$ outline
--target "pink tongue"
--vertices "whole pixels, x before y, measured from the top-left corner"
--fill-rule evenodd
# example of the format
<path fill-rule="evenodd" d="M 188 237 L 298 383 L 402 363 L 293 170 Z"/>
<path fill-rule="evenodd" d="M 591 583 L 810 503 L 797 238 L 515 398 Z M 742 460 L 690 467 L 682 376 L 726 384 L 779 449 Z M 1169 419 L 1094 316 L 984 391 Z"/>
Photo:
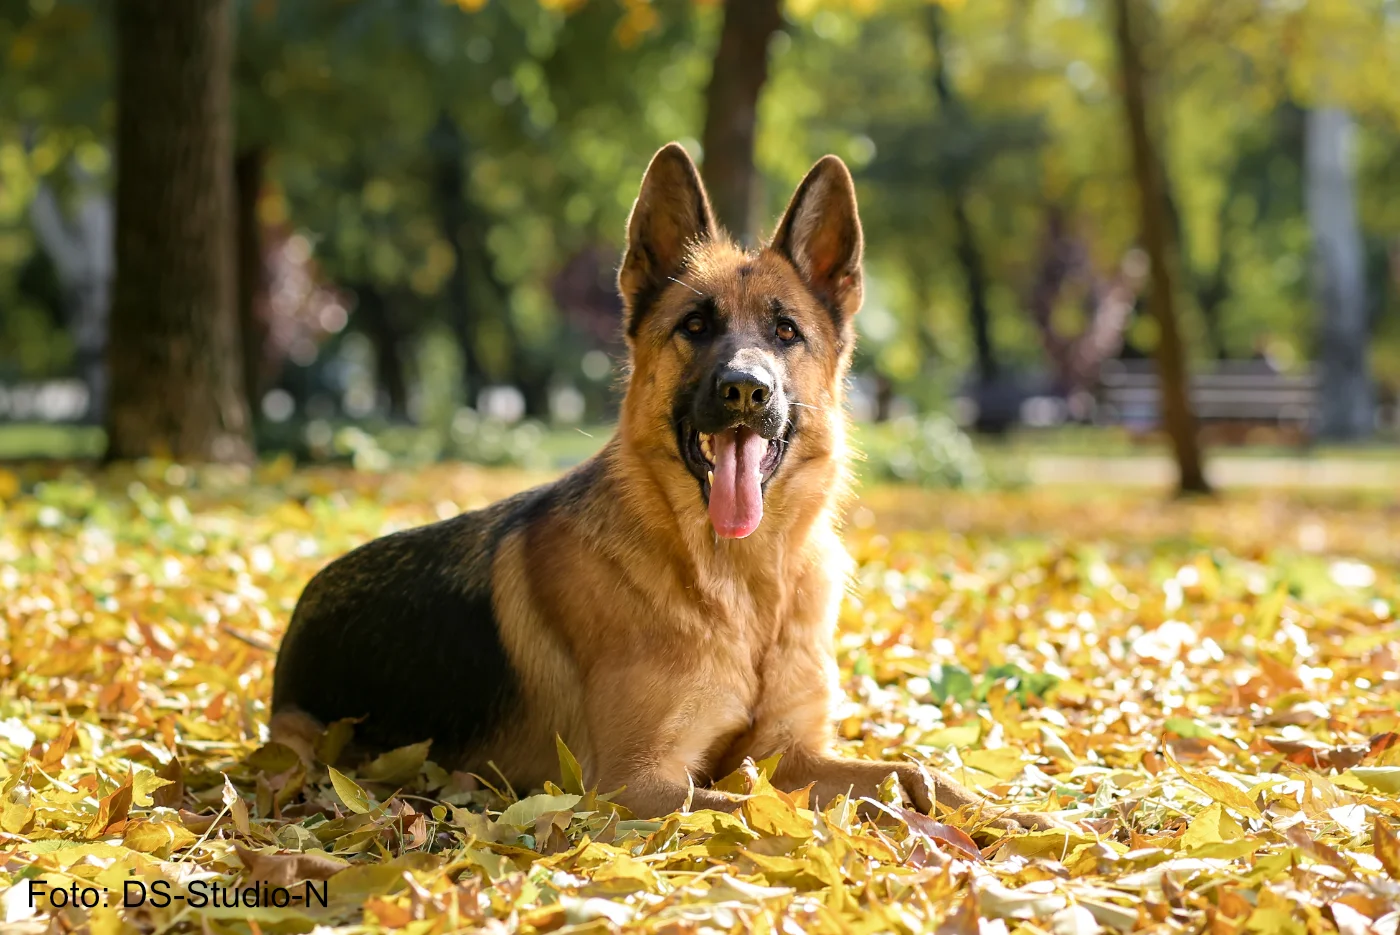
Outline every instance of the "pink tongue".
<path fill-rule="evenodd" d="M 744 538 L 753 533 L 760 524 L 763 510 L 760 473 L 760 464 L 769 444 L 762 436 L 748 428 L 739 427 L 712 435 L 712 448 L 714 455 L 713 480 L 709 503 L 709 512 L 713 527 L 719 536 L 727 538 Z"/>

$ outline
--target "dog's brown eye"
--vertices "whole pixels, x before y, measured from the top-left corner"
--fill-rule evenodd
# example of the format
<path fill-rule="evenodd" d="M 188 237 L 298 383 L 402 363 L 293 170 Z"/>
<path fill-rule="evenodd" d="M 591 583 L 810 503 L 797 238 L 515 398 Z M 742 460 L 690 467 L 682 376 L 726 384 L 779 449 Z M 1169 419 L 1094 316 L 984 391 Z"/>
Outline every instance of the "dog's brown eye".
<path fill-rule="evenodd" d="M 689 316 L 685 319 L 682 326 L 689 335 L 696 336 L 704 334 L 707 329 L 707 323 L 705 317 L 697 313 Z"/>
<path fill-rule="evenodd" d="M 796 327 L 791 321 L 784 319 L 778 322 L 775 332 L 777 337 L 784 342 L 792 342 L 797 338 L 798 334 Z"/>

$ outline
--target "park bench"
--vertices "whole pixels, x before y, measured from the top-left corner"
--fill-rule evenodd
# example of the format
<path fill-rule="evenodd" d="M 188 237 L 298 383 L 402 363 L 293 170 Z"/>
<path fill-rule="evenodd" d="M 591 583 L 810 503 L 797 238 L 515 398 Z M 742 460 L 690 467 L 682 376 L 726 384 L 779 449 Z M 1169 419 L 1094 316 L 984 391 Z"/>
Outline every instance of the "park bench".
<path fill-rule="evenodd" d="M 1194 368 L 1190 376 L 1190 395 L 1196 416 L 1204 431 L 1225 442 L 1257 439 L 1263 429 L 1268 440 L 1284 442 L 1305 442 L 1315 421 L 1318 378 L 1314 372 L 1281 373 L 1262 360 L 1243 361 L 1221 361 Z M 1160 428 L 1160 398 L 1155 364 L 1145 360 L 1115 360 L 1104 363 L 1096 396 L 1095 421 L 1101 424 L 1120 425 L 1139 435 Z"/>

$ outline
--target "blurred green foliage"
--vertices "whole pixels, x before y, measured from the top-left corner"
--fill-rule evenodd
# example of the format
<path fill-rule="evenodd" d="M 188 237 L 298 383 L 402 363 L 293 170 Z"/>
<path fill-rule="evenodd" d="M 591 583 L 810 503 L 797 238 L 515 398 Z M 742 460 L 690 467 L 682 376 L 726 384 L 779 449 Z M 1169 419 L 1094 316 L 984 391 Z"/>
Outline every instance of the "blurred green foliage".
<path fill-rule="evenodd" d="M 866 457 L 870 472 L 879 480 L 891 480 L 939 488 L 978 489 L 987 486 L 990 481 L 986 467 L 971 438 L 949 417 L 939 412 L 920 417 L 906 416 L 893 420 L 887 431 L 869 438 L 866 448 Z"/>
<path fill-rule="evenodd" d="M 693 0 L 300 0 L 240 0 L 236 84 L 238 147 L 266 150 L 269 176 L 258 211 L 266 224 L 305 232 L 326 278 L 385 292 L 408 343 L 408 367 L 417 382 L 437 365 L 431 336 L 450 323 L 454 268 L 469 261 L 476 317 L 471 350 L 491 379 L 509 379 L 526 365 L 586 388 L 591 413 L 611 378 L 584 374 L 588 351 L 617 352 L 555 287 L 561 268 L 585 251 L 615 258 L 640 173 L 657 145 L 677 137 L 695 151 L 721 5 Z M 971 345 L 950 198 L 962 196 L 988 272 L 992 333 L 1000 356 L 1013 367 L 1042 366 L 1041 337 L 1024 310 L 1051 205 L 1065 211 L 1100 269 L 1114 270 L 1134 240 L 1133 206 L 1105 10 L 1090 0 L 984 0 L 943 5 L 942 67 L 957 106 L 941 103 L 932 83 L 936 61 L 928 0 L 789 0 L 760 109 L 757 159 L 765 217 L 774 218 L 803 171 L 825 151 L 842 155 L 857 173 L 868 240 L 869 285 L 858 368 L 878 371 L 921 405 L 935 404 L 970 363 Z M 1263 347 L 1287 363 L 1313 354 L 1317 319 L 1307 285 L 1309 245 L 1302 195 L 1301 110 L 1320 100 L 1342 102 L 1359 118 L 1359 190 L 1377 324 L 1371 364 L 1384 380 L 1400 373 L 1400 306 L 1395 281 L 1400 232 L 1400 4 L 1395 0 L 1181 0 L 1160 6 L 1148 53 L 1158 78 L 1169 183 L 1183 247 L 1185 329 L 1195 355 L 1248 356 Z M 28 224 L 27 211 L 41 180 L 64 192 L 70 166 L 110 179 L 110 39 L 102 0 L 0 0 L 0 349 L 0 378 L 62 372 L 72 357 L 59 317 L 60 290 Z M 469 216 L 481 253 L 461 261 L 445 236 L 438 174 L 444 158 L 465 172 Z M 1151 322 L 1136 318 L 1128 339 L 1144 351 L 1154 343 Z M 1082 313 L 1075 295 L 1066 295 L 1055 315 L 1072 327 Z M 927 424 L 916 435 L 929 452 L 944 444 Z M 604 282 L 611 259 L 594 261 Z"/>

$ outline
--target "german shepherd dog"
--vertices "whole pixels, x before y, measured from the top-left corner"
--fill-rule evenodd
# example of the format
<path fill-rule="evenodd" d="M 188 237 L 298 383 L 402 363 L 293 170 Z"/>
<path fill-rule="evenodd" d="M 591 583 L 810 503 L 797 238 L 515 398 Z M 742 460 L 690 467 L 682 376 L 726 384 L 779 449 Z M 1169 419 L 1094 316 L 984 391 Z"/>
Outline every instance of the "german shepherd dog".
<path fill-rule="evenodd" d="M 770 244 L 753 253 L 740 249 L 719 230 L 696 167 L 674 142 L 653 156 L 630 216 L 619 277 L 631 368 L 617 431 L 599 454 L 560 479 L 475 512 L 375 540 L 331 563 L 308 583 L 275 663 L 272 737 L 304 751 L 326 723 L 356 717 L 355 747 L 371 753 L 431 739 L 435 761 L 486 775 L 490 764 L 519 789 L 557 778 L 556 733 L 578 757 L 585 778 L 639 816 L 661 816 L 683 807 L 732 810 L 741 798 L 703 786 L 744 763 L 781 754 L 772 782 L 792 790 L 814 782 L 813 799 L 870 795 L 893 772 L 907 800 L 927 814 L 935 800 L 955 810 L 979 799 L 947 776 L 911 762 L 876 762 L 833 755 L 832 706 L 838 690 L 833 628 L 852 564 L 837 535 L 838 515 L 847 480 L 843 393 L 862 296 L 862 234 L 852 178 L 839 157 L 823 157 L 798 186 Z M 1001 827 L 1048 825 L 1047 816 L 1002 813 Z"/>

